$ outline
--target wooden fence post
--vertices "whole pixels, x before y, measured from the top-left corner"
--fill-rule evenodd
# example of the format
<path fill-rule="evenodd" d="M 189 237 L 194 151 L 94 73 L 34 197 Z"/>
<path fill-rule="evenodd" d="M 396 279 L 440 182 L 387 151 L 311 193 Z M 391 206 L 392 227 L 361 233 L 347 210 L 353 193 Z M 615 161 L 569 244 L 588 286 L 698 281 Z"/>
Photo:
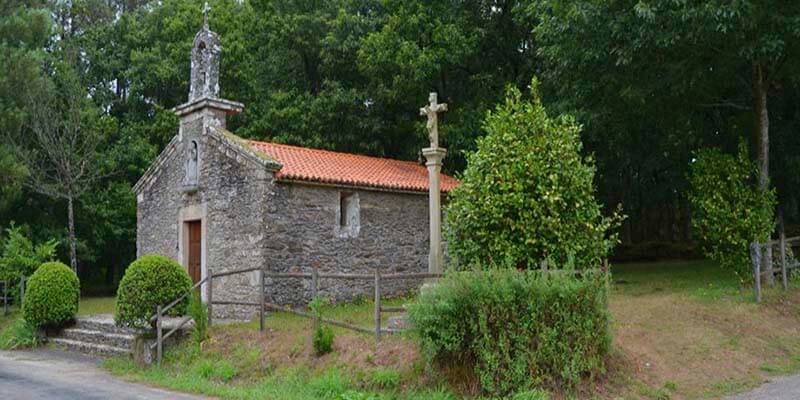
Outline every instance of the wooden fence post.
<path fill-rule="evenodd" d="M 208 324 L 209 328 L 212 324 L 213 314 L 213 299 L 212 294 L 213 296 L 213 271 L 210 265 L 207 269 L 206 295 L 207 299 L 206 300 L 207 304 L 208 316 Z"/>
<path fill-rule="evenodd" d="M 156 323 L 157 345 L 157 361 L 158 365 L 161 365 L 162 357 L 163 346 L 162 337 L 162 309 L 161 305 L 157 305 L 156 312 Z"/>
<path fill-rule="evenodd" d="M 760 266 L 761 260 L 761 245 L 757 242 L 753 242 L 750 247 L 751 258 L 753 266 L 755 300 L 757 303 L 761 301 L 761 278 L 760 280 L 761 270 Z"/>
<path fill-rule="evenodd" d="M 766 282 L 768 287 L 773 287 L 775 282 L 774 276 L 773 263 L 773 247 L 770 240 L 768 240 L 765 245 L 763 253 L 764 260 L 761 266 L 761 270 L 762 269 L 766 275 Z"/>
<path fill-rule="evenodd" d="M 318 297 L 319 283 L 319 273 L 317 265 L 312 265 L 311 299 L 312 303 Z M 317 329 L 319 329 L 320 322 L 319 315 L 319 309 L 314 313 L 313 324 L 313 330 L 315 333 Z"/>
<path fill-rule="evenodd" d="M 1 283 L 3 283 L 3 293 L 4 311 L 4 315 L 8 315 L 9 314 L 8 301 L 8 282 L 9 281 L 5 280 Z"/>
<path fill-rule="evenodd" d="M 781 265 L 782 285 L 784 290 L 788 290 L 788 279 L 787 275 L 786 254 L 786 240 L 785 233 L 783 229 L 783 225 L 781 223 L 780 240 L 780 249 Z"/>
<path fill-rule="evenodd" d="M 26 280 L 24 275 L 20 277 L 20 308 L 23 303 L 25 295 L 25 288 Z"/>
<path fill-rule="evenodd" d="M 259 327 L 261 335 L 265 334 L 265 315 L 264 311 L 265 307 L 265 277 L 264 268 L 262 267 L 259 271 L 259 282 L 260 302 L 259 313 L 260 323 Z"/>
<path fill-rule="evenodd" d="M 381 338 L 381 294 L 380 279 L 381 277 L 379 268 L 375 267 L 374 284 L 374 311 L 375 333 L 376 346 L 380 342 Z"/>

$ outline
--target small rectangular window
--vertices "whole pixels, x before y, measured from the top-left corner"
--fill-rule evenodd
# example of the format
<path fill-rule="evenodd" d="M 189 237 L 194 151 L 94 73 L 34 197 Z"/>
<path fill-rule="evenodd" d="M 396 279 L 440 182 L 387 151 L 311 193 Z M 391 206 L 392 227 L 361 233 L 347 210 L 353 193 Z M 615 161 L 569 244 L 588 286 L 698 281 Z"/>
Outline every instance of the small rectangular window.
<path fill-rule="evenodd" d="M 339 201 L 337 219 L 335 227 L 335 231 L 338 236 L 344 238 L 353 238 L 358 237 L 360 230 L 360 204 L 358 192 L 339 192 Z"/>
<path fill-rule="evenodd" d="M 339 223 L 341 227 L 347 227 L 349 224 L 349 210 L 351 206 L 350 201 L 353 193 L 345 192 L 340 192 L 340 218 Z"/>

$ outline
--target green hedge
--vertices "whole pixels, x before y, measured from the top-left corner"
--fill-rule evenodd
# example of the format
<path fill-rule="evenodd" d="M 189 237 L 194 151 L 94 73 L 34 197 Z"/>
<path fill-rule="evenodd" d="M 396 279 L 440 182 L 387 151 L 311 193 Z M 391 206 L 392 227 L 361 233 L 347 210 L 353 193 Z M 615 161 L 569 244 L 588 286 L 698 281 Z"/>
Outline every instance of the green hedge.
<path fill-rule="evenodd" d="M 118 325 L 133 327 L 145 327 L 149 325 L 148 319 L 154 314 L 157 305 L 166 305 L 190 290 L 193 285 L 191 279 L 183 267 L 173 260 L 159 255 L 145 255 L 136 260 L 127 268 L 118 288 L 115 321 Z M 169 311 L 168 315 L 185 315 L 189 301 L 188 297 Z"/>
<path fill-rule="evenodd" d="M 33 327 L 42 327 L 59 326 L 73 319 L 77 313 L 80 296 L 80 285 L 78 277 L 69 267 L 59 262 L 48 262 L 43 264 L 36 270 L 28 281 L 23 306 L 23 316 L 26 322 Z"/>
<path fill-rule="evenodd" d="M 452 273 L 440 280 L 438 284 L 424 291 L 417 302 L 409 307 L 410 318 L 417 331 L 423 353 L 431 363 L 471 366 L 485 393 L 494 396 L 503 396 L 542 386 L 557 386 L 572 388 L 582 379 L 602 372 L 611 341 L 607 304 L 608 278 L 604 273 L 590 273 L 584 277 L 562 274 L 543 275 L 536 271 L 522 272 L 511 270 L 491 270 L 489 271 Z"/>

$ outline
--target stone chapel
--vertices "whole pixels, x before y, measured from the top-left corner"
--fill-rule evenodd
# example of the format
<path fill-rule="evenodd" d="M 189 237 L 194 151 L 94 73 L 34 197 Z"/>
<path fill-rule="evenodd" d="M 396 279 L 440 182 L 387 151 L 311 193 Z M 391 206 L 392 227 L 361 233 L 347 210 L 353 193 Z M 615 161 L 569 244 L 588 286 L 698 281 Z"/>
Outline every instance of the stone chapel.
<path fill-rule="evenodd" d="M 191 57 L 191 79 L 188 101 L 174 109 L 180 121 L 178 132 L 133 188 L 137 199 L 137 255 L 160 254 L 177 260 L 196 282 L 205 277 L 210 267 L 214 273 L 263 266 L 274 272 L 309 272 L 314 265 L 322 272 L 369 273 L 377 268 L 386 273 L 427 272 L 429 243 L 428 171 L 416 162 L 373 157 L 243 139 L 226 130 L 226 116 L 242 112 L 244 104 L 219 98 L 219 63 L 221 48 L 217 34 L 209 30 L 207 17 L 203 27 L 195 36 Z M 214 300 L 255 301 L 258 281 L 256 272 L 245 275 L 234 275 L 213 280 Z M 309 280 L 281 280 L 269 283 L 273 302 L 284 304 L 304 304 L 309 300 L 311 289 Z M 341 300 L 360 294 L 370 294 L 371 282 L 322 280 L 321 295 Z M 254 312 L 251 307 L 214 306 L 214 318 L 249 318 Z M 417 288 L 421 282 L 396 281 L 390 290 L 399 293 Z M 459 183 L 455 178 L 441 175 L 441 193 L 446 194 Z"/>

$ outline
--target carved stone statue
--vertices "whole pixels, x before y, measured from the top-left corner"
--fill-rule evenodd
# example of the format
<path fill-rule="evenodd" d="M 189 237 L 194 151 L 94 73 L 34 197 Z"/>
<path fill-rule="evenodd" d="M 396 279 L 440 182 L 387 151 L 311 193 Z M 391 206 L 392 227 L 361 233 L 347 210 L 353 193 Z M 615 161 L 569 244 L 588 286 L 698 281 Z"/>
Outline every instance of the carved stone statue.
<path fill-rule="evenodd" d="M 188 188 L 196 187 L 198 183 L 198 146 L 197 142 L 193 140 L 189 144 L 184 165 L 184 171 L 185 169 L 183 185 Z"/>
<path fill-rule="evenodd" d="M 438 104 L 438 96 L 436 92 L 429 93 L 429 104 L 420 109 L 420 115 L 428 117 L 426 127 L 429 133 L 430 145 L 431 148 L 438 148 L 438 113 L 441 112 L 447 111 L 447 104 L 445 103 Z"/>

